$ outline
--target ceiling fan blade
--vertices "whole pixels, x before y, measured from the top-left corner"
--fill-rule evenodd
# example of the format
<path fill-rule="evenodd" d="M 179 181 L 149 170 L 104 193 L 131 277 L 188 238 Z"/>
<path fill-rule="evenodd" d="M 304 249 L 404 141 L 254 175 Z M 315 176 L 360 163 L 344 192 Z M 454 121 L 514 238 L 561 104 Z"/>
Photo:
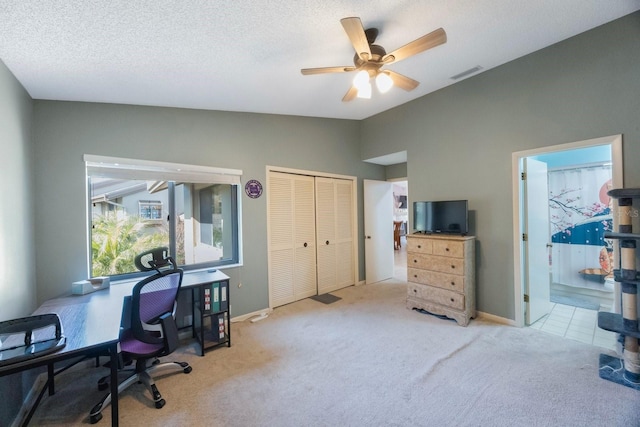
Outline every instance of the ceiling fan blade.
<path fill-rule="evenodd" d="M 419 82 L 415 80 L 393 71 L 389 70 L 385 70 L 384 72 L 387 73 L 392 80 L 394 85 L 406 91 L 410 91 L 416 88 L 419 84 Z"/>
<path fill-rule="evenodd" d="M 371 53 L 368 41 L 360 18 L 356 17 L 349 17 L 341 19 L 341 23 L 351 42 L 357 54 L 362 60 L 366 61 L 371 58 Z"/>
<path fill-rule="evenodd" d="M 335 73 L 355 71 L 353 70 L 357 69 L 353 66 L 338 66 L 336 67 L 331 67 L 311 68 L 301 69 L 301 73 L 304 75 L 320 74 L 327 73 Z"/>
<path fill-rule="evenodd" d="M 351 86 L 350 88 L 345 95 L 342 100 L 343 102 L 347 102 L 352 100 L 356 98 L 358 90 L 354 87 L 356 86 Z"/>
<path fill-rule="evenodd" d="M 413 41 L 384 56 L 382 61 L 387 63 L 396 62 L 417 54 L 429 49 L 445 43 L 447 40 L 446 32 L 441 28 L 436 30 Z"/>

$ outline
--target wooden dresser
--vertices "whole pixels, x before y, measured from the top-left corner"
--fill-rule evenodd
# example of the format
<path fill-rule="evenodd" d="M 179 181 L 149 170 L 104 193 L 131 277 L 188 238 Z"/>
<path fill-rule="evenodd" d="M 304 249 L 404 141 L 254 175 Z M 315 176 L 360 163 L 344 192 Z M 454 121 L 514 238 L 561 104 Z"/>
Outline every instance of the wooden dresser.
<path fill-rule="evenodd" d="M 408 283 L 407 308 L 411 309 L 415 308 L 424 310 L 437 315 L 443 315 L 456 320 L 461 326 L 467 326 L 471 318 L 475 317 L 475 237 L 470 236 L 433 235 L 414 234 L 407 236 L 407 277 Z"/>

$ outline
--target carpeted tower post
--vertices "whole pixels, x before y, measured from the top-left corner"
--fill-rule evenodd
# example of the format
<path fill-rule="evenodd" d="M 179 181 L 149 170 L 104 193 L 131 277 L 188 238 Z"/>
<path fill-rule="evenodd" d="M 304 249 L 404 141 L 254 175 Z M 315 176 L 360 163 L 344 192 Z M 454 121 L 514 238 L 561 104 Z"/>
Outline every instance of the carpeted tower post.
<path fill-rule="evenodd" d="M 608 191 L 608 195 L 617 200 L 617 206 L 618 232 L 605 233 L 605 238 L 616 239 L 619 243 L 618 259 L 614 262 L 618 268 L 614 270 L 615 280 L 621 284 L 622 309 L 620 314 L 602 312 L 598 313 L 598 326 L 603 329 L 619 333 L 624 339 L 621 359 L 604 354 L 600 354 L 599 373 L 600 377 L 632 388 L 640 390 L 640 368 L 639 345 L 640 332 L 638 328 L 638 286 L 640 279 L 636 266 L 636 259 L 637 243 L 640 238 L 640 234 L 634 234 L 633 225 L 633 219 L 638 217 L 638 209 L 633 206 L 633 199 L 640 199 L 640 189 L 616 189 Z"/>

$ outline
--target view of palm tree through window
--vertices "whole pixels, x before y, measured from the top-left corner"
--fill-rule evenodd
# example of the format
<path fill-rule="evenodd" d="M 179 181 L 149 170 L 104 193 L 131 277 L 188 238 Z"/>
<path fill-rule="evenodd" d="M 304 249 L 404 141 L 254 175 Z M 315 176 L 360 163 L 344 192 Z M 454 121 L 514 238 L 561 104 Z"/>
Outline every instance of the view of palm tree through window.
<path fill-rule="evenodd" d="M 236 202 L 235 186 L 228 184 L 205 184 L 179 183 L 171 181 L 154 181 L 90 177 L 91 215 L 91 276 L 118 275 L 136 273 L 134 259 L 136 255 L 154 247 L 167 246 L 179 266 L 214 265 L 229 263 L 238 258 L 235 241 L 237 237 Z"/>

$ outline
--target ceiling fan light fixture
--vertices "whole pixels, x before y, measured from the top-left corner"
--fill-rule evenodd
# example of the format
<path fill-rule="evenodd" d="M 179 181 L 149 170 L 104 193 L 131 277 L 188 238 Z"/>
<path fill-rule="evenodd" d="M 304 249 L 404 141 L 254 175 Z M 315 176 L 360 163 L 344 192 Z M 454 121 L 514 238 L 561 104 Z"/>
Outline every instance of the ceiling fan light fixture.
<path fill-rule="evenodd" d="M 359 91 L 362 90 L 366 90 L 366 86 L 369 86 L 369 90 L 370 90 L 370 86 L 369 79 L 370 79 L 369 74 L 366 70 L 360 70 L 355 76 L 353 80 L 353 84 Z"/>
<path fill-rule="evenodd" d="M 372 89 L 371 85 L 367 80 L 366 84 L 362 85 L 361 87 L 357 88 L 357 97 L 360 98 L 366 99 L 370 99 L 372 94 Z"/>
<path fill-rule="evenodd" d="M 378 89 L 381 93 L 385 93 L 389 91 L 393 85 L 394 84 L 392 79 L 391 78 L 388 74 L 384 72 L 381 72 L 377 74 L 375 81 L 376 81 L 376 85 Z"/>

